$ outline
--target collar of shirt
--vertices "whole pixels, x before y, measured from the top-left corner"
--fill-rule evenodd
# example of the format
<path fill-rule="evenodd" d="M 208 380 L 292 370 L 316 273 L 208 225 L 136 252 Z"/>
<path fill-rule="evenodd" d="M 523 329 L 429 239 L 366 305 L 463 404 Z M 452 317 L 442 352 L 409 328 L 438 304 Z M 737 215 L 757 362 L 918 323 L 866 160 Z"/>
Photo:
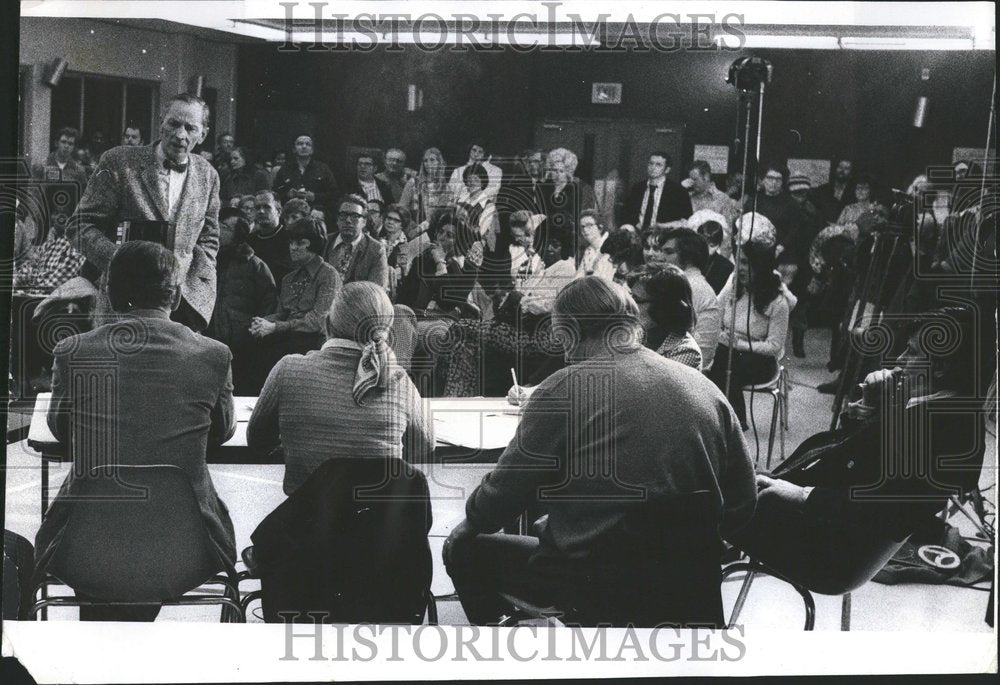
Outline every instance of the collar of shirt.
<path fill-rule="evenodd" d="M 157 162 L 157 169 L 163 171 L 167 171 L 163 165 L 167 158 L 162 149 L 162 141 L 158 141 L 155 147 L 155 151 Z M 187 171 L 191 163 L 190 157 L 193 156 L 189 153 L 189 158 L 184 172 L 179 172 L 173 169 L 169 170 L 172 175 L 176 174 L 178 177 L 182 177 L 186 175 Z"/>
<path fill-rule="evenodd" d="M 660 188 L 664 185 L 665 177 L 661 177 L 651 180 L 647 179 L 647 187 L 650 185 L 657 186 L 655 187 Z"/>
<path fill-rule="evenodd" d="M 363 346 L 355 341 L 342 338 L 330 338 L 324 342 L 320 349 L 322 350 L 338 348 L 342 348 L 354 350 L 364 350 Z"/>
<path fill-rule="evenodd" d="M 364 239 L 365 235 L 363 231 L 359 231 L 358 235 L 351 243 L 353 247 L 357 247 L 360 242 Z M 335 249 L 344 242 L 341 235 L 338 233 L 336 237 L 333 245 L 331 249 Z"/>
<path fill-rule="evenodd" d="M 610 233 L 606 232 L 600 237 L 598 242 L 596 246 L 591 244 L 585 249 L 588 251 L 594 251 L 599 254 L 603 245 Z"/>
<path fill-rule="evenodd" d="M 301 271 L 304 271 L 310 276 L 308 277 L 313 278 L 319 270 L 323 261 L 319 255 L 314 254 L 311 260 L 298 267 L 293 273 L 297 274 Z"/>

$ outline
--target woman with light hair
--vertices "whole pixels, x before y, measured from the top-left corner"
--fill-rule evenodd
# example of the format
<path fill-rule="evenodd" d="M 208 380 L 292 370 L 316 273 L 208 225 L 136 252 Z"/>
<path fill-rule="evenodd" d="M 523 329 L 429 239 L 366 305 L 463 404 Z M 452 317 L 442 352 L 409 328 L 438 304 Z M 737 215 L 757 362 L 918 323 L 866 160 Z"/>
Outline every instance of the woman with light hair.
<path fill-rule="evenodd" d="M 322 348 L 303 355 L 289 355 L 280 360 L 269 375 L 251 417 L 247 432 L 248 447 L 262 454 L 282 449 L 285 464 L 284 493 L 291 495 L 324 461 L 341 457 L 369 457 L 379 459 L 405 459 L 412 462 L 424 461 L 434 450 L 433 426 L 415 386 L 397 362 L 388 342 L 395 311 L 383 288 L 370 282 L 360 281 L 347 284 L 337 294 L 325 321 L 327 339 Z"/>
<path fill-rule="evenodd" d="M 546 159 L 546 180 L 542 187 L 543 207 L 548 220 L 546 225 L 550 229 L 568 229 L 575 233 L 576 222 L 581 210 L 591 209 L 600 210 L 593 188 L 574 176 L 579 162 L 576 154 L 565 148 L 556 148 L 549 152 Z"/>
<path fill-rule="evenodd" d="M 433 220 L 440 213 L 444 211 L 452 204 L 454 199 L 449 191 L 445 160 L 440 150 L 434 146 L 424 151 L 419 173 L 408 180 L 401 194 L 399 203 L 411 211 L 416 223 Z"/>

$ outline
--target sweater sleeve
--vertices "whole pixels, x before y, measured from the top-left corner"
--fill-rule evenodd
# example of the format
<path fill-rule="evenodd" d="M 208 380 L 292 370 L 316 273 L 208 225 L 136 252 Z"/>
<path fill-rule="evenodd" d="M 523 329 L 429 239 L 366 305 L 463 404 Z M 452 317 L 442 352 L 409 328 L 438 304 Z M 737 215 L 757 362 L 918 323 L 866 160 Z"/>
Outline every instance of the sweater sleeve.
<path fill-rule="evenodd" d="M 515 437 L 502 454 L 495 469 L 486 475 L 466 503 L 466 518 L 471 527 L 479 533 L 493 533 L 508 523 L 534 502 L 541 487 L 556 481 L 565 462 L 568 441 L 565 411 L 545 409 L 546 400 L 556 396 L 544 382 L 533 394 L 525 406 Z"/>
<path fill-rule="evenodd" d="M 421 397 L 416 387 L 405 372 L 401 370 L 401 390 L 407 394 L 408 417 L 407 424 L 403 439 L 403 456 L 405 460 L 414 463 L 425 463 L 434 452 L 435 446 L 433 419 L 429 403 Z"/>
<path fill-rule="evenodd" d="M 768 331 L 767 338 L 762 341 L 755 341 L 746 349 L 751 349 L 755 353 L 778 358 L 783 350 L 787 335 L 789 318 L 789 309 L 787 301 L 780 293 L 768 308 Z M 737 349 L 742 348 L 738 344 Z"/>
<path fill-rule="evenodd" d="M 744 436 L 739 427 L 739 423 L 732 409 L 728 407 L 730 415 L 726 460 L 720 471 L 720 488 L 723 498 L 723 509 L 720 533 L 724 538 L 729 534 L 741 528 L 749 522 L 755 510 L 757 498 L 757 490 L 755 481 L 754 468 Z"/>
<path fill-rule="evenodd" d="M 279 419 L 279 401 L 281 377 L 285 364 L 286 358 L 282 358 L 273 368 L 267 378 L 250 418 L 247 430 L 247 444 L 250 449 L 259 454 L 267 454 L 280 444 Z"/>
<path fill-rule="evenodd" d="M 302 317 L 277 322 L 279 331 L 286 331 L 312 333 L 322 333 L 325 317 L 329 311 L 341 283 L 339 275 L 331 266 L 321 270 L 314 285 L 316 292 L 312 309 Z"/>

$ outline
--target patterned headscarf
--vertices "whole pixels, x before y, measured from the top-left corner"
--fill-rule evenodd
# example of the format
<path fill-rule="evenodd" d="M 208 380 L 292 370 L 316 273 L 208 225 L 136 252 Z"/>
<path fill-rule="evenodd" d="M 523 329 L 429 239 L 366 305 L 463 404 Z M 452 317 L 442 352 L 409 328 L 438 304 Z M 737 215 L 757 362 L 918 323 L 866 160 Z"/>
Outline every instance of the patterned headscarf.
<path fill-rule="evenodd" d="M 329 339 L 353 344 L 343 345 L 362 349 L 355 376 L 352 392 L 355 403 L 363 407 L 366 395 L 375 388 L 387 388 L 393 356 L 388 340 L 394 314 L 393 307 L 384 289 L 368 281 L 356 281 L 343 286 L 334 301 L 327 318 L 327 335 Z"/>

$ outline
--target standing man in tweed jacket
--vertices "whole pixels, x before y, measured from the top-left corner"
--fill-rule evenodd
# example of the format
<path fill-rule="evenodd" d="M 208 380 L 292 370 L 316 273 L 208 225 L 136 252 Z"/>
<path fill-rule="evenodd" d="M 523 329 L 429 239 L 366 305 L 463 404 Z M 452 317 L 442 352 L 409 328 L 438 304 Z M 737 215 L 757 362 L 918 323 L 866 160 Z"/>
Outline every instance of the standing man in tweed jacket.
<path fill-rule="evenodd" d="M 74 278 L 55 290 L 37 309 L 43 310 L 61 301 L 97 296 L 99 284 L 115 251 L 119 225 L 123 222 L 163 222 L 167 226 L 165 246 L 173 251 L 181 266 L 182 302 L 171 318 L 196 331 L 205 329 L 212 315 L 216 294 L 216 255 L 218 250 L 219 176 L 208 161 L 190 152 L 207 137 L 209 110 L 204 100 L 188 94 L 179 94 L 170 99 L 160 125 L 160 140 L 148 147 L 117 147 L 104 154 L 88 184 L 66 231 L 66 236 L 86 258 L 80 277 Z"/>

